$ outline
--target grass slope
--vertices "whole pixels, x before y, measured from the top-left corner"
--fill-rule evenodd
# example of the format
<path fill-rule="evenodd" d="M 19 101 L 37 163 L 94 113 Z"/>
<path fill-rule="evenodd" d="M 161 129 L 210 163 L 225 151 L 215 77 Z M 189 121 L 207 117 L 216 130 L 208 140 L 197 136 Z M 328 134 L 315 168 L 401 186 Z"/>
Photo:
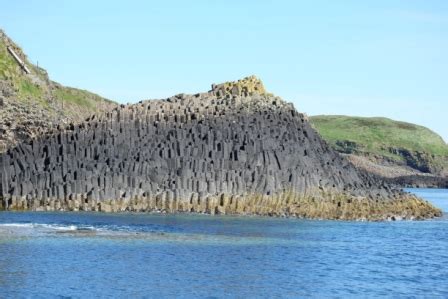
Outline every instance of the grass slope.
<path fill-rule="evenodd" d="M 327 142 L 337 150 L 346 153 L 352 153 L 360 155 L 373 155 L 386 157 L 396 161 L 404 161 L 405 159 L 400 150 L 404 150 L 428 160 L 436 166 L 445 167 L 446 161 L 448 157 L 448 146 L 441 137 L 434 132 L 425 127 L 409 123 L 391 120 L 387 118 L 377 117 L 368 118 L 337 115 L 321 115 L 310 117 L 310 121 L 315 128 Z"/>
<path fill-rule="evenodd" d="M 84 120 L 93 114 L 109 111 L 118 105 L 117 104 L 88 91 L 63 86 L 50 80 L 46 71 L 30 63 L 22 49 L 0 30 L 0 153 L 29 137 L 33 138 L 48 130 L 60 125 L 64 126 L 71 122 L 78 123 Z M 26 74 L 8 50 L 10 46 L 26 65 L 30 72 Z"/>
<path fill-rule="evenodd" d="M 111 108 L 115 103 L 96 94 L 83 90 L 63 86 L 57 83 L 50 81 L 47 72 L 43 69 L 37 67 L 29 62 L 26 57 L 21 48 L 10 39 L 0 29 L 0 80 L 11 83 L 15 91 L 14 95 L 16 99 L 24 104 L 30 104 L 37 105 L 46 110 L 50 114 L 55 113 L 55 109 L 59 114 L 61 109 L 64 116 L 73 121 L 79 121 L 92 114 Z M 8 46 L 12 47 L 25 63 L 32 74 L 25 74 L 19 65 L 7 50 Z"/>
<path fill-rule="evenodd" d="M 72 118 L 79 120 L 83 120 L 88 116 L 95 113 L 110 109 L 117 104 L 89 91 L 63 86 L 53 82 L 52 92 L 53 98 L 62 105 L 64 112 L 72 116 Z"/>

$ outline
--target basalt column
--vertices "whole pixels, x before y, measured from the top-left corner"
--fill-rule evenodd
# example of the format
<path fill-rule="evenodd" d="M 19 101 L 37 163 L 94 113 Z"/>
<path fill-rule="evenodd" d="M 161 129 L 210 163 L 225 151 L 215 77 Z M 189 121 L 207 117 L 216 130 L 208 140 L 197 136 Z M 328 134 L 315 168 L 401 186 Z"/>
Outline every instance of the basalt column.
<path fill-rule="evenodd" d="M 0 187 L 1 209 L 113 211 L 150 211 L 277 215 L 317 218 L 346 219 L 426 218 L 437 216 L 441 212 L 426 202 L 396 190 L 387 184 L 356 169 L 347 161 L 331 150 L 309 124 L 305 115 L 298 113 L 292 105 L 266 92 L 261 82 L 253 76 L 239 81 L 215 85 L 210 92 L 191 95 L 179 95 L 163 100 L 152 100 L 117 108 L 111 112 L 93 116 L 84 123 L 67 127 L 21 144 L 0 156 Z"/>

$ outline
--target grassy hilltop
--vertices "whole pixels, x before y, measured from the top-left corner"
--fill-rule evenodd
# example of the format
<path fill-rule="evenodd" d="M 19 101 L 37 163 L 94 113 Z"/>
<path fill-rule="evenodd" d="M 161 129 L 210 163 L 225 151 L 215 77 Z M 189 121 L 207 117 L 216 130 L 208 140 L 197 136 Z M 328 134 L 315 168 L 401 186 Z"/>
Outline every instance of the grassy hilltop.
<path fill-rule="evenodd" d="M 328 143 L 339 152 L 369 159 L 371 161 L 381 164 L 402 166 L 410 168 L 423 173 L 430 173 L 440 175 L 446 175 L 448 168 L 448 146 L 441 137 L 434 132 L 425 127 L 409 123 L 391 120 L 387 118 L 375 117 L 370 118 L 334 115 L 322 115 L 310 117 L 310 121 L 317 130 Z"/>
<path fill-rule="evenodd" d="M 67 87 L 50 80 L 46 71 L 30 63 L 22 49 L 9 38 L 4 32 L 0 29 L 0 153 L 24 138 L 36 136 L 40 132 L 55 126 L 67 124 L 72 122 L 76 123 L 81 121 L 93 114 L 111 109 L 117 104 L 88 91 Z M 7 48 L 11 48 L 24 63 L 30 73 L 25 72 Z"/>

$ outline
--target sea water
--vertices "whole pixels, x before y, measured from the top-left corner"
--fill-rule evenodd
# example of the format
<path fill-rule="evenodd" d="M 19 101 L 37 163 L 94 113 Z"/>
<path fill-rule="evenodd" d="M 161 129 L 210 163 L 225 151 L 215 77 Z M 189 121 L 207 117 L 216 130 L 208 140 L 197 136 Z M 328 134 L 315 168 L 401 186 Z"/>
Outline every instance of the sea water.
<path fill-rule="evenodd" d="M 121 297 L 133 298 L 148 297 L 207 297 L 211 298 L 232 297 L 242 298 L 303 297 L 448 297 L 448 214 L 436 220 L 388 222 L 313 221 L 307 220 L 249 217 L 191 215 L 70 213 L 2 212 L 0 216 L 0 298 L 33 298 L 72 297 L 76 298 Z M 408 189 L 448 212 L 448 190 L 434 189 Z"/>

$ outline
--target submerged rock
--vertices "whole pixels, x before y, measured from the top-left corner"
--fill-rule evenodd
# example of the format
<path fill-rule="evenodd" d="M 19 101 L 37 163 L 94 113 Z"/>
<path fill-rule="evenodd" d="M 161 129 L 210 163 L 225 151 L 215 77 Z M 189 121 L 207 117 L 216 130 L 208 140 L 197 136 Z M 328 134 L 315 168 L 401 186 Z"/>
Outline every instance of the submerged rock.
<path fill-rule="evenodd" d="M 242 80 L 212 86 L 211 91 L 194 95 L 181 94 L 164 100 L 145 101 L 138 104 L 119 107 L 110 112 L 92 116 L 84 123 L 68 127 L 18 145 L 0 156 L 0 200 L 2 209 L 76 210 L 109 212 L 130 211 L 192 212 L 215 214 L 249 214 L 334 219 L 354 219 L 383 220 L 393 217 L 397 219 L 422 219 L 440 215 L 440 211 L 424 201 L 398 190 L 358 169 L 330 148 L 311 127 L 303 114 L 297 112 L 291 104 L 266 92 L 262 83 L 254 76 Z"/>

